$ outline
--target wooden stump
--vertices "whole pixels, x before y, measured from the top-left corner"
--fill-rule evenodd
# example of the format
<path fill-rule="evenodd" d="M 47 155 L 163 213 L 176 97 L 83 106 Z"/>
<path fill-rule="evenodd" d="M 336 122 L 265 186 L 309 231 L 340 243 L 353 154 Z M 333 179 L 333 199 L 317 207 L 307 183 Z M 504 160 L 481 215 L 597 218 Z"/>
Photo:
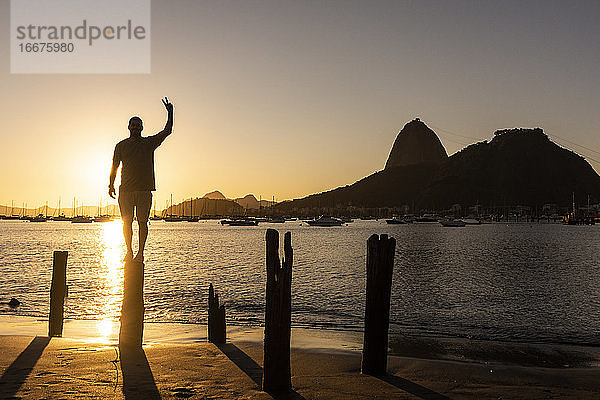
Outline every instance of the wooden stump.
<path fill-rule="evenodd" d="M 266 265 L 267 271 L 264 350 L 263 384 L 262 389 L 267 392 L 285 392 L 291 390 L 290 347 L 291 325 L 291 288 L 293 253 L 291 245 L 291 232 L 286 232 L 284 238 L 284 260 L 280 265 L 279 252 L 279 235 L 276 230 L 268 229 L 266 233 Z"/>
<path fill-rule="evenodd" d="M 68 253 L 67 251 L 54 251 L 53 256 L 53 264 L 52 279 L 50 291 L 49 333 L 48 334 L 49 337 L 62 336 L 64 315 L 64 300 L 67 294 L 66 275 L 66 269 Z"/>
<path fill-rule="evenodd" d="M 219 296 L 215 293 L 212 283 L 209 287 L 208 308 L 208 341 L 217 344 L 222 344 L 226 342 L 226 330 L 225 307 L 224 305 L 219 305 Z"/>
<path fill-rule="evenodd" d="M 142 347 L 144 309 L 143 298 L 144 263 L 133 260 L 125 263 L 124 272 L 124 285 L 122 309 L 120 321 L 119 342 L 119 346 L 126 345 L 138 347 Z"/>
<path fill-rule="evenodd" d="M 377 375 L 385 375 L 387 368 L 388 336 L 391 288 L 396 242 L 394 238 L 388 238 L 384 233 L 379 237 L 375 233 L 367 240 L 367 258 L 366 262 L 367 274 L 365 320 L 363 348 L 361 370 L 362 374 Z"/>

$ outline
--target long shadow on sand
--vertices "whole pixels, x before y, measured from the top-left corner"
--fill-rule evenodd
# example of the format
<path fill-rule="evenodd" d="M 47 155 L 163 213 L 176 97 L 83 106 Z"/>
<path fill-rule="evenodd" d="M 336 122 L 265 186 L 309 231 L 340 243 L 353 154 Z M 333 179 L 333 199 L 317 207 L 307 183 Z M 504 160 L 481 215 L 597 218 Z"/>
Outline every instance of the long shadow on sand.
<path fill-rule="evenodd" d="M 217 344 L 217 347 L 239 368 L 249 377 L 255 382 L 259 389 L 262 387 L 262 382 L 263 368 L 253 360 L 253 359 L 232 343 L 227 343 L 225 344 Z M 284 393 L 269 393 L 275 400 L 306 400 L 303 396 L 292 390 L 290 392 Z"/>
<path fill-rule="evenodd" d="M 125 398 L 129 400 L 138 399 L 150 400 L 161 399 L 161 397 L 143 349 L 136 346 L 120 346 L 120 363 L 123 376 L 123 394 Z"/>
<path fill-rule="evenodd" d="M 13 398 L 19 390 L 30 374 L 35 365 L 40 358 L 44 350 L 50 341 L 50 337 L 40 337 L 36 336 L 17 358 L 11 364 L 0 378 L 0 393 L 2 398 Z"/>
<path fill-rule="evenodd" d="M 425 387 L 415 383 L 409 380 L 393 375 L 387 374 L 384 376 L 376 377 L 394 386 L 415 396 L 425 400 L 449 400 L 450 398 Z"/>

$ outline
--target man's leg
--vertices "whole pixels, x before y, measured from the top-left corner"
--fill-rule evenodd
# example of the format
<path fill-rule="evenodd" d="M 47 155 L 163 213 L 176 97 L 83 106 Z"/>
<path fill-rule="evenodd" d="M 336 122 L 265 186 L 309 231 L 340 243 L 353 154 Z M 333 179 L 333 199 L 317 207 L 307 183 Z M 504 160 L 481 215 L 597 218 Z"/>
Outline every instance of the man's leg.
<path fill-rule="evenodd" d="M 148 220 L 151 208 L 152 200 L 152 193 L 149 191 L 145 192 L 137 192 L 136 215 L 138 223 L 139 233 L 139 247 L 138 252 L 135 258 L 138 261 L 143 262 L 144 258 L 144 249 L 146 241 L 148 234 Z"/>
<path fill-rule="evenodd" d="M 125 261 L 131 260 L 133 258 L 132 241 L 132 228 L 134 208 L 130 192 L 120 192 L 118 199 L 119 206 L 123 223 L 123 231 L 125 242 L 127 249 L 127 253 L 125 257 Z"/>

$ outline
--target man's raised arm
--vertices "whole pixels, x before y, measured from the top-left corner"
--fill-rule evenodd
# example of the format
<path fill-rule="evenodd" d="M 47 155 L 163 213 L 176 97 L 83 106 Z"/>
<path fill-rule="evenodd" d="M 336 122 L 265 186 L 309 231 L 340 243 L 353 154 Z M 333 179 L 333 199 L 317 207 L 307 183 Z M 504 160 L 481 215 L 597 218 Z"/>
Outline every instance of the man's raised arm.
<path fill-rule="evenodd" d="M 166 96 L 162 101 L 162 102 L 166 109 L 168 114 L 167 121 L 163 130 L 157 134 L 152 137 L 155 138 L 155 147 L 157 147 L 164 141 L 166 137 L 172 133 L 173 121 L 173 104 L 171 104 Z"/>

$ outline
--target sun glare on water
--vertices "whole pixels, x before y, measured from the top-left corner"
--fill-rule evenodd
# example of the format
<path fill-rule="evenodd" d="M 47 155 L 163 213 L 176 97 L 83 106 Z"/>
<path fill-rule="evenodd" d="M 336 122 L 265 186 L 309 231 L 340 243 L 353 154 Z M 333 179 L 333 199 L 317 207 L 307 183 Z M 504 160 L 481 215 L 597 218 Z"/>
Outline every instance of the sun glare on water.
<path fill-rule="evenodd" d="M 100 293 L 99 300 L 101 306 L 101 310 L 98 316 L 100 318 L 97 324 L 97 332 L 101 340 L 108 343 L 117 339 L 118 335 L 118 317 L 120 314 L 123 286 L 123 269 L 122 260 L 124 253 L 124 241 L 122 233 L 122 222 L 119 220 L 111 222 L 103 223 L 99 232 L 102 243 L 102 253 L 100 269 L 99 282 Z"/>

